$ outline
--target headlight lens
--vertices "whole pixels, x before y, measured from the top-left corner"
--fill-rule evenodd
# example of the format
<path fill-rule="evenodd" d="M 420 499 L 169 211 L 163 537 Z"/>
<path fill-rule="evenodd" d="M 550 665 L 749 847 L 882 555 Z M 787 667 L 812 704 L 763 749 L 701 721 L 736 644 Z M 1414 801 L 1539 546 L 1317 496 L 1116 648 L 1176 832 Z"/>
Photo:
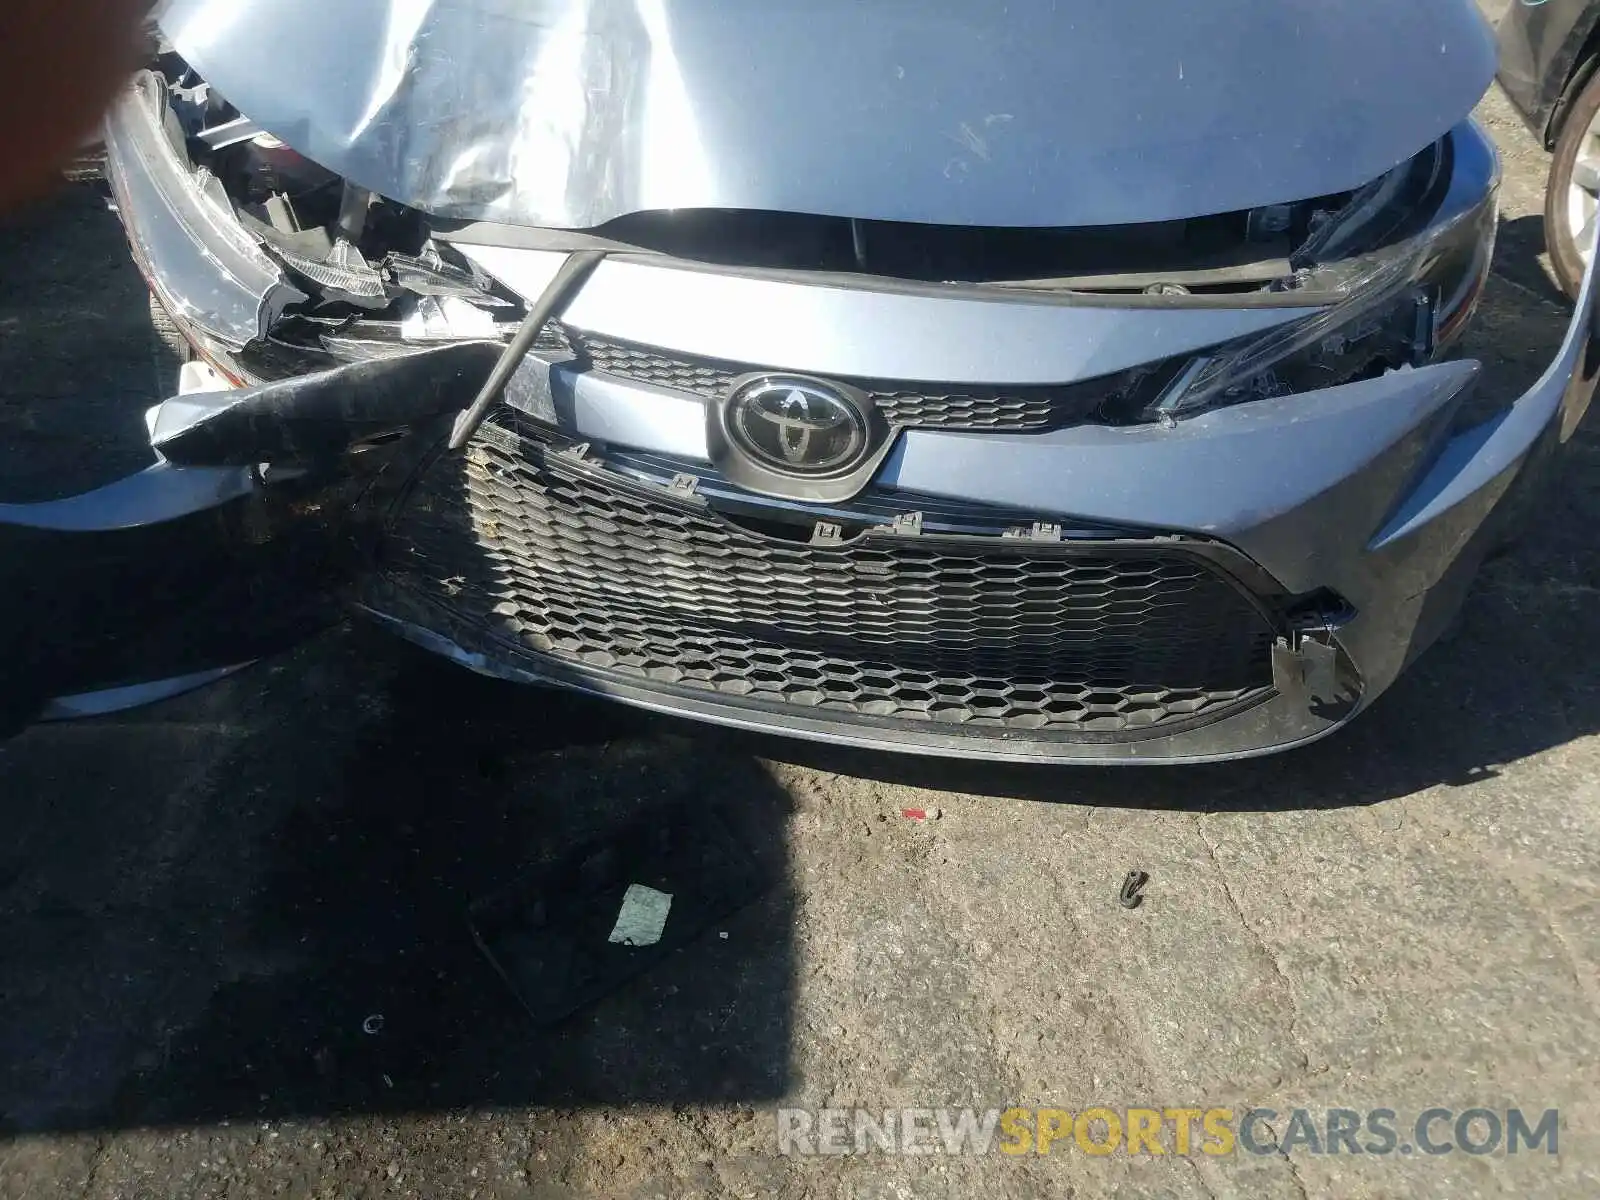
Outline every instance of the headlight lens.
<path fill-rule="evenodd" d="M 1224 345 L 1181 366 L 1152 405 L 1148 415 L 1165 420 L 1214 407 L 1334 386 L 1407 365 L 1422 365 L 1443 353 L 1458 338 L 1479 299 L 1492 262 L 1497 224 L 1498 165 L 1481 132 L 1472 127 L 1456 133 L 1455 177 L 1434 211 L 1434 223 L 1387 246 L 1314 272 L 1317 285 L 1341 297 L 1315 314 L 1263 334 Z"/>
<path fill-rule="evenodd" d="M 1412 262 L 1408 259 L 1386 263 L 1355 283 L 1350 297 L 1299 321 L 1274 329 L 1266 335 L 1220 347 L 1214 354 L 1192 360 L 1174 379 L 1156 403 L 1157 414 L 1175 416 L 1205 408 L 1327 387 L 1359 377 L 1369 369 L 1426 361 L 1432 350 L 1432 302 L 1427 289 L 1415 283 Z"/>

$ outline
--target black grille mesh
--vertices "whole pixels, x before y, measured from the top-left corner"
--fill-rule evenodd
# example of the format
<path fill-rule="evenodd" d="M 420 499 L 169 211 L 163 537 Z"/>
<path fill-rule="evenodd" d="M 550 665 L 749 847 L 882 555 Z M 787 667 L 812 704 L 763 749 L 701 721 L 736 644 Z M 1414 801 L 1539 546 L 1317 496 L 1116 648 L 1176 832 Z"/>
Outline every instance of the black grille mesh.
<path fill-rule="evenodd" d="M 734 365 L 685 357 L 677 358 L 656 351 L 601 339 L 569 330 L 568 335 L 581 363 L 586 367 L 619 377 L 677 389 L 708 397 L 716 396 L 728 390 L 742 371 Z"/>
<path fill-rule="evenodd" d="M 839 547 L 819 547 L 750 532 L 685 501 L 576 466 L 492 424 L 464 457 L 443 458 L 426 472 L 393 527 L 390 580 L 441 603 L 470 624 L 520 649 L 653 685 L 866 720 L 1012 728 L 1065 739 L 1128 736 L 1202 721 L 1255 701 L 1269 690 L 1271 628 L 1246 599 L 1208 563 L 1172 548 L 1061 547 L 1000 538 L 867 538 Z"/>
<path fill-rule="evenodd" d="M 1134 382 L 1130 373 L 1068 385 L 1028 387 L 991 387 L 965 384 L 948 389 L 935 385 L 840 379 L 868 393 L 891 426 L 1041 431 L 1085 422 Z M 544 328 L 536 345 L 541 349 L 573 353 L 583 368 L 710 398 L 726 394 L 739 376 L 765 369 L 759 366 L 669 354 L 659 350 L 606 339 L 550 323 Z"/>

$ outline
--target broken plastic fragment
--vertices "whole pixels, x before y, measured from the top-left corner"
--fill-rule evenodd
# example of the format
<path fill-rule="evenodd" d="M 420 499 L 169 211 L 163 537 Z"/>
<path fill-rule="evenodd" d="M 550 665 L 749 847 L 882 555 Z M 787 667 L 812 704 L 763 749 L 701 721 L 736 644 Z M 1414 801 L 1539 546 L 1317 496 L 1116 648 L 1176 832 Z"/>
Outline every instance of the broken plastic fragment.
<path fill-rule="evenodd" d="M 323 288 L 323 300 L 340 300 L 366 308 L 383 308 L 389 304 L 388 290 L 382 275 L 369 264 L 356 245 L 340 240 L 325 260 L 317 261 L 295 252 L 276 242 L 264 243 L 267 251 L 302 277 Z"/>
<path fill-rule="evenodd" d="M 510 307 L 511 301 L 492 293 L 489 279 L 476 270 L 446 262 L 430 240 L 417 257 L 397 252 L 391 253 L 383 263 L 397 287 L 423 296 L 455 297 L 491 307 Z"/>

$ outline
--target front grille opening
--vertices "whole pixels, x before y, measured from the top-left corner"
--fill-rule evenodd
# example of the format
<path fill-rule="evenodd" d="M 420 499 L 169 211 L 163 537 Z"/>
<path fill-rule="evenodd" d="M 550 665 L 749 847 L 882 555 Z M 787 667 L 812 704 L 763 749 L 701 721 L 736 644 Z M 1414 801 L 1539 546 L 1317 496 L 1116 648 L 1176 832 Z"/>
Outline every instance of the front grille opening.
<path fill-rule="evenodd" d="M 495 655 L 533 655 L 555 669 L 583 669 L 663 692 L 838 720 L 970 732 L 1016 730 L 1047 739 L 1112 740 L 1174 731 L 1239 711 L 1271 694 L 1271 623 L 1236 583 L 1207 561 L 1174 545 L 1036 544 L 998 537 L 869 537 L 839 546 L 813 546 L 748 530 L 688 501 L 553 456 L 511 432 L 515 422 L 497 415 L 495 434 L 427 469 L 391 526 L 386 580 L 467 629 Z"/>

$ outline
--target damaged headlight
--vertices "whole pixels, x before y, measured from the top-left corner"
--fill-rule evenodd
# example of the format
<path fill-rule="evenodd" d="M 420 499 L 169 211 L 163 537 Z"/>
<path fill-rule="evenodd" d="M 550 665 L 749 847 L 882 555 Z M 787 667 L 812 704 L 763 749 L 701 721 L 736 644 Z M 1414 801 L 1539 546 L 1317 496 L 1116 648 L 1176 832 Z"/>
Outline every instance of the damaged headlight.
<path fill-rule="evenodd" d="M 1455 341 L 1477 303 L 1491 266 L 1497 219 L 1498 164 L 1492 146 L 1474 125 L 1460 127 L 1441 147 L 1442 164 L 1414 163 L 1375 184 L 1365 220 L 1382 222 L 1375 236 L 1388 240 L 1380 247 L 1300 272 L 1308 290 L 1335 295 L 1335 302 L 1306 318 L 1220 347 L 1179 367 L 1150 409 L 1152 416 L 1170 418 L 1210 408 L 1333 386 L 1434 360 Z M 1359 232 L 1353 229 L 1330 229 L 1317 240 L 1324 253 L 1346 250 Z M 1405 177 L 1431 171 L 1434 184 L 1424 181 L 1420 196 L 1404 191 Z"/>
<path fill-rule="evenodd" d="M 1214 355 L 1193 359 L 1173 380 L 1155 406 L 1160 414 L 1176 415 L 1204 408 L 1319 389 L 1361 378 L 1366 372 L 1428 361 L 1433 351 L 1434 301 L 1430 290 L 1416 281 L 1414 254 L 1381 263 L 1352 284 L 1352 295 L 1313 316 L 1218 350 Z"/>
<path fill-rule="evenodd" d="M 350 363 L 417 352 L 453 342 L 505 340 L 519 323 L 520 302 L 449 247 L 435 242 L 422 215 L 361 189 L 306 159 L 235 110 L 174 55 L 167 54 L 156 69 L 140 72 L 109 119 L 107 172 L 137 260 L 160 307 L 196 354 L 238 386 L 267 382 Z"/>
<path fill-rule="evenodd" d="M 307 300 L 306 293 L 292 286 L 254 238 L 239 226 L 214 174 L 196 169 L 185 152 L 184 134 L 172 123 L 165 86 L 148 71 L 136 77 L 129 92 L 108 118 L 108 177 L 137 262 L 157 301 L 199 354 L 221 367 L 243 346 L 264 336 L 290 306 Z"/>

